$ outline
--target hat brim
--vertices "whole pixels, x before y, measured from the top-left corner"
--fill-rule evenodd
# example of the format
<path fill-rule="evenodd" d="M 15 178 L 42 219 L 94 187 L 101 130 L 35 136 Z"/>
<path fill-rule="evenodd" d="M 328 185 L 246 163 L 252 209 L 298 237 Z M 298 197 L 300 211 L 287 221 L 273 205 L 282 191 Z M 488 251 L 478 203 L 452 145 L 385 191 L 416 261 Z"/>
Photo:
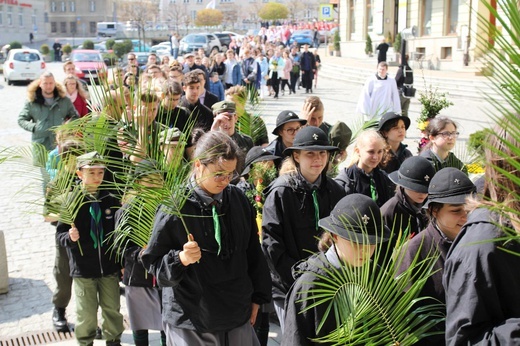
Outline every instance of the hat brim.
<path fill-rule="evenodd" d="M 94 163 L 96 164 L 89 164 L 78 166 L 78 169 L 87 168 L 101 168 L 105 169 L 106 167 L 107 166 L 99 163 Z"/>
<path fill-rule="evenodd" d="M 278 133 L 278 131 L 284 124 L 291 122 L 300 122 L 302 126 L 307 124 L 307 120 L 303 119 L 292 119 L 279 123 L 272 132 L 272 134 L 276 135 L 280 135 Z"/>
<path fill-rule="evenodd" d="M 403 187 L 410 190 L 421 193 L 428 193 L 428 186 L 425 186 L 421 184 L 412 182 L 405 180 L 401 179 L 401 181 L 398 176 L 398 171 L 395 171 L 389 174 L 388 175 L 389 179 L 395 184 Z"/>
<path fill-rule="evenodd" d="M 381 131 L 384 126 L 387 122 L 396 119 L 402 119 L 405 125 L 405 128 L 407 131 L 411 124 L 411 121 L 409 117 L 401 115 L 387 119 L 384 123 L 378 124 L 378 131 Z"/>
<path fill-rule="evenodd" d="M 469 194 L 463 194 L 457 195 L 438 198 L 437 199 L 434 195 L 432 198 L 428 198 L 428 199 L 424 205 L 423 208 L 427 208 L 430 203 L 452 204 L 457 205 L 461 205 L 466 203 L 466 199 L 472 195 L 472 193 L 467 193 Z"/>
<path fill-rule="evenodd" d="M 246 165 L 244 169 L 241 174 L 241 176 L 247 175 L 250 171 L 252 164 L 257 163 L 255 162 L 260 162 L 280 159 L 281 157 L 274 155 L 270 154 L 268 155 L 264 155 L 257 158 L 250 163 Z"/>
<path fill-rule="evenodd" d="M 285 149 L 283 153 L 285 156 L 289 156 L 293 151 L 297 150 L 316 151 L 320 151 L 324 150 L 330 152 L 339 151 L 339 148 L 335 146 L 312 145 L 311 145 L 310 146 L 294 147 L 290 147 Z"/>
<path fill-rule="evenodd" d="M 371 235 L 364 233 L 362 228 L 357 225 L 349 225 L 350 230 L 343 227 L 334 223 L 333 218 L 330 216 L 319 220 L 318 225 L 323 229 L 339 236 L 350 241 L 358 244 L 375 245 L 389 240 L 391 235 L 390 229 L 385 225 L 383 225 L 383 230 L 379 233 L 381 234 Z"/>

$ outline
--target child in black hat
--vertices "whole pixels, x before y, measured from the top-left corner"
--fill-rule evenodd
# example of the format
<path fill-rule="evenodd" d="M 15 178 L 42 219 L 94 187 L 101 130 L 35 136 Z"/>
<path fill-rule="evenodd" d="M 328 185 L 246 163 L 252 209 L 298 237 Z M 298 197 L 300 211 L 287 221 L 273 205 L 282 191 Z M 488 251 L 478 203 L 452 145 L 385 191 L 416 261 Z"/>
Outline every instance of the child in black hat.
<path fill-rule="evenodd" d="M 386 143 L 383 137 L 375 130 L 367 130 L 358 135 L 354 152 L 354 156 L 351 167 L 342 169 L 335 179 L 344 189 L 347 194 L 356 193 L 360 193 L 370 197 L 380 206 L 381 206 L 393 196 L 395 192 L 395 186 L 390 180 L 385 172 L 378 167 L 386 153 Z"/>
<path fill-rule="evenodd" d="M 326 311 L 330 304 L 324 303 L 311 307 L 316 301 L 310 298 L 310 291 L 318 288 L 318 282 L 324 282 L 328 279 L 334 280 L 327 269 L 331 267 L 340 268 L 344 266 L 352 268 L 361 268 L 369 261 L 376 249 L 377 244 L 387 240 L 390 234 L 389 230 L 383 223 L 380 210 L 375 202 L 369 197 L 359 194 L 351 194 L 341 199 L 331 212 L 330 216 L 323 218 L 319 221 L 319 226 L 325 230 L 320 241 L 320 252 L 294 266 L 293 275 L 297 278 L 287 295 L 285 308 L 286 314 L 282 341 L 282 345 L 314 345 L 311 339 L 325 336 L 333 332 L 342 321 L 336 321 L 334 311 Z M 326 314 L 327 318 L 319 331 L 317 329 Z"/>
<path fill-rule="evenodd" d="M 410 125 L 410 118 L 392 112 L 388 112 L 380 119 L 378 127 L 379 133 L 384 137 L 389 148 L 387 156 L 381 166 L 382 169 L 388 173 L 391 173 L 398 170 L 404 160 L 414 155 L 407 149 L 407 145 L 402 143 L 406 136 L 406 132 Z"/>
<path fill-rule="evenodd" d="M 273 282 L 273 299 L 283 332 L 283 306 L 286 294 L 294 280 L 291 273 L 291 267 L 298 261 L 318 250 L 316 238 L 320 234 L 318 222 L 321 217 L 326 217 L 337 203 L 345 194 L 342 188 L 335 182 L 326 176 L 327 168 L 331 153 L 337 151 L 338 147 L 330 146 L 326 135 L 321 129 L 309 125 L 298 132 L 293 145 L 283 151 L 296 166 L 296 172 L 283 175 L 277 178 L 265 192 L 266 198 L 263 210 L 262 228 L 263 232 L 262 248 L 270 265 Z"/>
<path fill-rule="evenodd" d="M 520 145 L 518 134 L 518 114 L 508 114 L 506 119 L 500 119 L 485 140 L 485 174 L 486 180 L 483 194 L 485 198 L 470 197 L 466 205 L 470 213 L 466 222 L 450 249 L 445 265 L 445 273 L 443 283 L 446 293 L 446 345 L 520 345 L 520 302 L 517 295 L 520 290 L 520 264 L 518 234 L 520 230 L 518 219 L 520 208 L 520 202 L 517 196 L 520 192 L 518 181 L 520 177 L 518 149 Z"/>
<path fill-rule="evenodd" d="M 431 297 L 445 304 L 445 291 L 442 283 L 445 261 L 450 247 L 467 220 L 467 212 L 465 208 L 466 198 L 475 193 L 476 188 L 469 178 L 461 171 L 452 167 L 439 170 L 430 182 L 428 189 L 428 198 L 426 206 L 430 219 L 428 227 L 413 238 L 403 247 L 402 253 L 401 272 L 411 265 L 418 251 L 420 254 L 419 261 L 435 255 L 439 255 L 438 259 L 434 266 L 434 273 L 427 280 L 419 297 Z M 444 335 L 436 335 L 422 340 L 414 345 L 436 345 L 440 343 L 444 344 Z M 444 323 L 437 326 L 438 331 L 444 331 Z M 429 301 L 425 301 L 420 304 L 425 304 Z"/>
<path fill-rule="evenodd" d="M 435 174 L 435 170 L 429 161 L 424 158 L 418 156 L 414 156 L 404 161 L 399 170 L 394 172 L 389 175 L 390 180 L 397 185 L 396 194 L 381 207 L 381 211 L 385 220 L 385 224 L 396 232 L 402 231 L 407 235 L 414 235 L 426 228 L 429 220 L 423 207 L 425 201 L 428 196 L 428 188 L 431 180 Z"/>
<path fill-rule="evenodd" d="M 296 113 L 288 110 L 281 112 L 278 116 L 276 122 L 276 126 L 272 133 L 278 137 L 270 143 L 266 148 L 271 154 L 282 157 L 285 149 L 293 145 L 293 142 L 297 133 L 308 121 L 304 119 L 300 119 Z M 282 160 L 278 160 L 274 163 L 279 171 L 282 161 Z"/>

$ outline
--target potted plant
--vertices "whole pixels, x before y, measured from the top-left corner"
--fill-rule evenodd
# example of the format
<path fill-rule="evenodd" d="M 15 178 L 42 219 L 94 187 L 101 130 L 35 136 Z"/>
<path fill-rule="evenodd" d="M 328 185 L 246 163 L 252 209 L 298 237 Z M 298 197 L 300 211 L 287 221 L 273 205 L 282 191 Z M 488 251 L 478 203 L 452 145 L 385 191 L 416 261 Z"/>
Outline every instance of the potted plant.
<path fill-rule="evenodd" d="M 366 39 L 365 52 L 370 58 L 373 54 L 373 45 L 372 40 L 369 34 L 367 34 Z"/>
<path fill-rule="evenodd" d="M 398 33 L 395 37 L 395 42 L 394 40 L 393 47 L 394 51 L 396 54 L 397 58 L 401 57 L 400 56 L 401 46 L 402 42 L 402 38 L 400 33 Z M 398 61 L 400 61 L 399 59 Z"/>
<path fill-rule="evenodd" d="M 339 30 L 336 30 L 334 34 L 334 47 L 335 55 L 339 57 L 340 55 L 341 57 L 340 42 L 340 37 Z"/>
<path fill-rule="evenodd" d="M 40 51 L 44 58 L 44 59 L 46 62 L 51 61 L 49 55 L 50 53 L 50 49 L 48 45 L 46 44 L 42 44 L 40 48 Z"/>
<path fill-rule="evenodd" d="M 64 61 L 68 60 L 69 57 L 72 51 L 72 48 L 70 44 L 65 44 L 62 48 L 63 55 L 62 56 L 62 60 Z"/>
<path fill-rule="evenodd" d="M 427 87 L 426 87 L 424 92 L 420 92 L 419 101 L 422 106 L 419 117 L 417 121 L 418 128 L 421 132 L 423 136 L 420 140 L 418 148 L 419 152 L 429 143 L 428 134 L 425 132 L 430 120 L 434 118 L 444 109 L 454 104 L 447 99 L 448 92 L 439 92 L 437 88 L 433 88 L 431 84 Z"/>

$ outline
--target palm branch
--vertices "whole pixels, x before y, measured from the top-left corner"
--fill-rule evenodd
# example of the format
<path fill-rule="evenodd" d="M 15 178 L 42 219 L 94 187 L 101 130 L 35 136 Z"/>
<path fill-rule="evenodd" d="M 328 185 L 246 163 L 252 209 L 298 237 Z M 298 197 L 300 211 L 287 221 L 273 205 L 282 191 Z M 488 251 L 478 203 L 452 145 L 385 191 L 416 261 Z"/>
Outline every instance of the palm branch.
<path fill-rule="evenodd" d="M 391 242 L 378 246 L 371 260 L 359 267 L 324 265 L 321 269 L 324 274 L 312 273 L 318 279 L 313 282 L 314 287 L 302 293 L 306 294 L 309 304 L 304 311 L 323 305 L 322 310 L 326 312 L 317 327 L 317 334 L 332 315 L 336 323 L 336 329 L 328 334 L 315 338 L 312 342 L 336 345 L 412 345 L 420 339 L 436 333 L 430 331 L 432 327 L 443 320 L 443 304 L 419 296 L 428 277 L 432 274 L 433 266 L 439 256 L 433 256 L 420 260 L 420 251 L 418 251 L 410 266 L 406 270 L 400 269 L 402 257 L 393 253 L 394 248 L 386 248 L 392 246 L 406 252 L 406 238 L 400 232 L 393 235 L 397 238 L 397 244 Z M 366 237 L 361 236 L 364 244 L 369 244 Z M 349 229 L 347 220 L 341 220 Z"/>

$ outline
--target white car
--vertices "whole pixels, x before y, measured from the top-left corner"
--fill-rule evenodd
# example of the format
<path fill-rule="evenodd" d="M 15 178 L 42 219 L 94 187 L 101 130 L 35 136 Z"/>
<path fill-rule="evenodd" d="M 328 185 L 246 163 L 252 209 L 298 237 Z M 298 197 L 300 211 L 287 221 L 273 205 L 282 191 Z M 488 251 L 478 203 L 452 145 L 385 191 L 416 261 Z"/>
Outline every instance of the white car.
<path fill-rule="evenodd" d="M 9 85 L 16 81 L 25 81 L 30 82 L 37 79 L 44 71 L 46 67 L 43 57 L 38 50 L 32 49 L 11 49 L 8 54 L 3 66 L 4 81 Z"/>

